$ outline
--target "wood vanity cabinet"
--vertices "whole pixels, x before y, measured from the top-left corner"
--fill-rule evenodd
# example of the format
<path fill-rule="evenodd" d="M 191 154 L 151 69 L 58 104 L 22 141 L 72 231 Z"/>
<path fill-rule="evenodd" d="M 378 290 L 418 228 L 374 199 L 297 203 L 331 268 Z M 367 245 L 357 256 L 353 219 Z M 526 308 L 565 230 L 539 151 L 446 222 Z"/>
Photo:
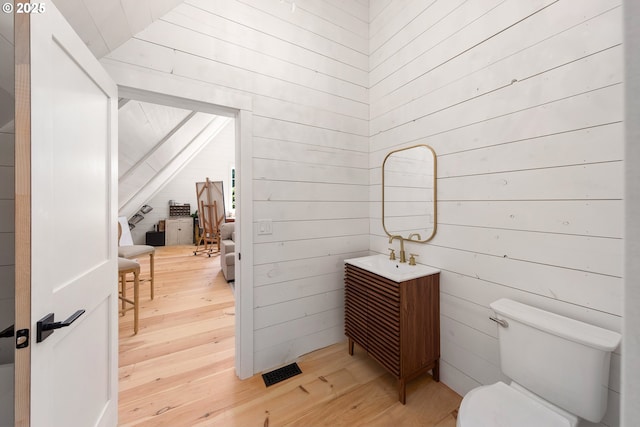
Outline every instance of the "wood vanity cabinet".
<path fill-rule="evenodd" d="M 439 321 L 439 273 L 410 280 L 399 283 L 349 264 L 345 264 L 345 332 L 349 340 L 349 354 L 353 355 L 355 342 L 398 379 L 399 402 L 406 404 L 406 382 L 430 370 L 435 380 L 439 382 L 440 332 Z"/>

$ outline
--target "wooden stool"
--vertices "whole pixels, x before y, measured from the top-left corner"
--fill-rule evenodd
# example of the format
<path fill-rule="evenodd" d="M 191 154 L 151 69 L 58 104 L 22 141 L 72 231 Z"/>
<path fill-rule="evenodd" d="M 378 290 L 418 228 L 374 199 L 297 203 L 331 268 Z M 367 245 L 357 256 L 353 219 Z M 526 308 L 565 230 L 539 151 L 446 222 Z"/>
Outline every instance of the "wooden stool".
<path fill-rule="evenodd" d="M 139 286 L 140 264 L 134 261 L 123 258 L 118 258 L 119 279 L 120 291 L 119 297 L 122 302 L 122 307 L 119 313 L 123 315 L 129 310 L 133 308 L 134 312 L 134 334 L 138 334 L 139 318 Z M 133 300 L 127 298 L 126 293 L 126 282 L 127 284 L 126 275 L 133 272 L 134 278 L 134 295 Z M 126 307 L 126 304 L 131 304 L 133 307 Z"/>
<path fill-rule="evenodd" d="M 132 245 L 130 246 L 122 246 L 118 247 L 118 256 L 130 260 L 145 255 L 149 255 L 150 259 L 150 274 L 149 279 L 142 279 L 142 281 L 150 281 L 150 293 L 151 299 L 154 299 L 154 263 L 155 247 L 146 245 Z"/>
<path fill-rule="evenodd" d="M 150 295 L 151 299 L 154 299 L 154 263 L 155 247 L 147 245 L 128 245 L 126 246 L 118 246 L 118 257 L 129 259 L 134 259 L 144 255 L 149 255 L 150 259 L 149 265 L 150 269 L 149 279 L 142 279 L 142 281 L 150 281 Z M 119 243 L 122 233 L 122 226 L 118 221 L 118 241 Z"/>

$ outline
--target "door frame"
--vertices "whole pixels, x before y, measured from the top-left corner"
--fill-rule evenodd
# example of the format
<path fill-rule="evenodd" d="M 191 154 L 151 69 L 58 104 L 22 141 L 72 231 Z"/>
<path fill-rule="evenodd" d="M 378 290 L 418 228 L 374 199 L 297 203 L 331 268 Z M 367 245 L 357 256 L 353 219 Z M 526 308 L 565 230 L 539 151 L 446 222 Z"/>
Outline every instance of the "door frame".
<path fill-rule="evenodd" d="M 30 330 L 29 347 L 14 350 L 15 373 L 14 380 L 15 393 L 14 398 L 14 417 L 16 426 L 30 426 L 31 350 L 33 343 L 33 331 L 31 327 L 31 166 L 31 122 L 30 43 L 18 43 L 23 39 L 30 40 L 30 14 L 14 14 L 15 78 L 15 169 L 15 235 L 25 236 L 22 240 L 15 239 L 15 331 L 23 329 Z"/>
<path fill-rule="evenodd" d="M 119 97 L 161 104 L 234 118 L 236 127 L 235 138 L 235 152 L 236 186 L 239 196 L 236 200 L 236 215 L 238 226 L 235 230 L 236 235 L 235 322 L 235 374 L 241 379 L 250 378 L 254 373 L 253 330 L 253 212 L 252 169 L 252 102 L 251 97 L 209 84 L 151 70 L 130 66 L 103 58 L 100 62 L 118 86 Z"/>

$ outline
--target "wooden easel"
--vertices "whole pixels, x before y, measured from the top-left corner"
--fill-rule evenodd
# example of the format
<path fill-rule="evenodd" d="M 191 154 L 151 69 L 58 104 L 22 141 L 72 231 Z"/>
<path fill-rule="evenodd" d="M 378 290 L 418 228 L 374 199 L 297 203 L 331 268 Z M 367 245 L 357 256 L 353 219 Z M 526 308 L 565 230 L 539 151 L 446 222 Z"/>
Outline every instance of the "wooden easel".
<path fill-rule="evenodd" d="M 194 255 L 201 253 L 205 253 L 210 257 L 212 253 L 220 252 L 220 226 L 225 220 L 224 197 L 222 181 L 216 182 L 211 182 L 207 177 L 205 182 L 196 183 L 196 191 L 199 210 L 199 228 L 202 230 L 200 234 Z"/>

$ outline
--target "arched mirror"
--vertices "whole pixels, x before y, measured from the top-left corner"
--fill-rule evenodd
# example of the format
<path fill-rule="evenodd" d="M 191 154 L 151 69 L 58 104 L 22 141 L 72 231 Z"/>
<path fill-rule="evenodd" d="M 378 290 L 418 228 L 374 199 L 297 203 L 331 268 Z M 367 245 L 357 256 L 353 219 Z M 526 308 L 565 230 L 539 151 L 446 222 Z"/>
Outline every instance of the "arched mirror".
<path fill-rule="evenodd" d="M 417 145 L 390 152 L 385 158 L 382 167 L 382 215 L 383 227 L 388 236 L 399 235 L 408 240 L 424 243 L 432 239 L 436 232 L 436 221 L 437 217 L 436 202 L 436 153 L 429 145 Z"/>

